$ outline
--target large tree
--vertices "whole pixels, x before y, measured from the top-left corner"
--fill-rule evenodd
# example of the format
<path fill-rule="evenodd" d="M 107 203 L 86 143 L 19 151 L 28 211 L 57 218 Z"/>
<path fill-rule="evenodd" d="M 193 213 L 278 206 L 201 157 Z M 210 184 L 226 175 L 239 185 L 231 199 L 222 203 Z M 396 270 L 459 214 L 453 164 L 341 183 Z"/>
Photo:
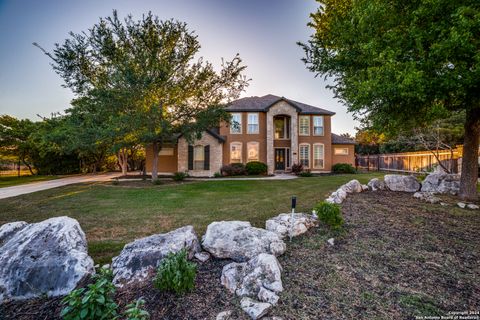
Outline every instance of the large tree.
<path fill-rule="evenodd" d="M 312 15 L 311 26 L 315 31 L 308 43 L 302 45 L 306 53 L 305 62 L 310 70 L 320 75 L 333 77 L 334 83 L 331 87 L 335 93 L 366 126 L 375 128 L 382 132 L 393 132 L 407 128 L 422 127 L 454 111 L 466 111 L 464 126 L 465 131 L 460 196 L 466 199 L 477 199 L 478 158 L 480 126 L 480 4 L 478 0 L 413 0 L 402 1 L 372 0 L 321 0 L 319 10 Z"/>
<path fill-rule="evenodd" d="M 85 110 L 91 110 L 92 114 L 101 114 L 110 133 L 129 140 L 115 142 L 121 146 L 122 142 L 128 144 L 134 142 L 152 145 L 153 155 L 152 180 L 157 180 L 158 154 L 165 143 L 172 143 L 181 134 L 190 141 L 200 136 L 205 130 L 218 125 L 222 121 L 228 121 L 229 117 L 222 105 L 238 97 L 248 83 L 242 73 L 245 69 L 238 55 L 230 61 L 223 62 L 220 71 L 216 72 L 212 64 L 197 57 L 200 47 L 197 37 L 184 23 L 172 20 L 161 21 L 150 12 L 137 21 L 130 16 L 121 20 L 115 10 L 112 16 L 102 19 L 89 30 L 80 34 L 70 33 L 70 37 L 61 44 L 57 44 L 51 53 L 44 51 L 52 60 L 53 69 L 65 80 L 65 86 L 71 88 L 76 97 L 72 105 L 82 105 Z"/>

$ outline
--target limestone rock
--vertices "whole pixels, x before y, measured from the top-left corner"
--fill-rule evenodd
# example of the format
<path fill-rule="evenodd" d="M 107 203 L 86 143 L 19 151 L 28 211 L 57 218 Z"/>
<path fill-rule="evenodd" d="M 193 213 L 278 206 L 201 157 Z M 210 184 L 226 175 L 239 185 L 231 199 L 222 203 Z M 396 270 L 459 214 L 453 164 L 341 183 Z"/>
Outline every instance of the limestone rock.
<path fill-rule="evenodd" d="M 241 301 L 241 306 L 242 310 L 248 314 L 252 320 L 260 319 L 261 318 L 267 314 L 270 310 L 272 306 L 268 303 L 264 303 L 255 301 L 250 298 L 246 297 L 244 297 Z"/>
<path fill-rule="evenodd" d="M 334 238 L 331 238 L 327 240 L 327 243 L 332 246 L 334 245 Z"/>
<path fill-rule="evenodd" d="M 269 303 L 273 306 L 277 304 L 279 299 L 278 295 L 271 291 L 262 287 L 261 287 L 257 295 L 257 296 L 260 301 Z"/>
<path fill-rule="evenodd" d="M 275 293 L 283 292 L 283 287 L 281 277 L 281 267 L 278 261 L 274 255 L 262 253 L 247 262 L 237 263 L 236 262 L 225 265 L 222 271 L 221 282 L 231 293 L 234 293 L 238 296 L 245 296 L 256 297 L 262 288 L 266 289 Z"/>
<path fill-rule="evenodd" d="M 343 185 L 339 188 L 341 189 L 347 193 L 358 193 L 362 192 L 362 186 L 358 180 L 354 179 Z"/>
<path fill-rule="evenodd" d="M 206 252 L 199 252 L 194 255 L 195 259 L 196 259 L 201 262 L 205 262 L 209 260 L 210 258 L 210 254 Z"/>
<path fill-rule="evenodd" d="M 125 284 L 135 281 L 141 281 L 146 279 L 151 271 L 156 270 L 162 260 L 170 253 L 175 253 L 185 248 L 188 253 L 188 258 L 192 259 L 194 255 L 200 251 L 199 241 L 192 226 L 186 226 L 164 234 L 157 234 L 147 237 L 139 239 L 125 245 L 120 255 L 112 259 L 112 266 L 114 277 L 113 282 L 117 287 L 121 287 Z"/>
<path fill-rule="evenodd" d="M 0 301 L 7 299 L 22 300 L 46 295 L 50 297 L 65 295 L 75 288 L 80 281 L 89 275 L 94 273 L 94 266 L 93 261 L 87 252 L 87 244 L 85 236 L 77 220 L 65 216 L 53 218 L 37 223 L 27 224 L 23 222 L 5 225 L 0 228 L 3 240 L 0 246 Z"/>
<path fill-rule="evenodd" d="M 339 189 L 331 194 L 330 197 L 325 200 L 327 202 L 337 204 L 341 204 L 346 199 L 347 195 L 347 194 L 343 189 L 339 188 Z"/>
<path fill-rule="evenodd" d="M 478 205 L 472 204 L 467 204 L 466 208 L 467 207 L 469 209 L 474 210 L 478 210 L 480 207 Z"/>
<path fill-rule="evenodd" d="M 241 262 L 246 261 L 262 253 L 268 253 L 277 256 L 284 253 L 286 249 L 286 245 L 276 233 L 259 228 L 253 227 L 249 222 L 235 221 L 223 221 L 219 222 L 214 222 L 209 225 L 203 239 L 202 244 L 203 248 L 216 258 L 226 259 L 232 259 Z"/>
<path fill-rule="evenodd" d="M 370 190 L 374 191 L 381 190 L 385 190 L 386 188 L 385 182 L 384 181 L 377 178 L 374 178 L 370 180 L 367 185 L 368 186 Z"/>
<path fill-rule="evenodd" d="M 411 175 L 408 176 L 404 175 L 398 175 L 393 174 L 389 175 L 385 175 L 384 180 L 386 185 L 389 190 L 394 191 L 405 192 L 409 192 L 413 193 L 418 191 L 421 186 L 415 177 Z"/>
<path fill-rule="evenodd" d="M 460 175 L 456 174 L 437 173 L 433 173 L 428 175 L 422 183 L 421 192 L 429 192 L 445 194 L 446 193 L 454 195 L 458 194 L 460 187 Z"/>
<path fill-rule="evenodd" d="M 231 318 L 232 312 L 231 310 L 226 310 L 228 311 L 223 311 L 219 313 L 216 317 L 216 320 L 229 320 Z"/>
<path fill-rule="evenodd" d="M 442 200 L 434 195 L 433 193 L 429 192 L 417 192 L 412 196 L 418 199 L 433 204 L 438 203 Z"/>
<path fill-rule="evenodd" d="M 266 221 L 266 230 L 274 232 L 282 239 L 290 235 L 292 229 L 292 236 L 295 237 L 309 231 L 307 230 L 316 225 L 317 221 L 312 215 L 308 215 L 303 213 L 295 213 L 293 216 L 293 227 L 291 230 L 292 222 L 292 215 L 289 213 L 283 213 L 279 215 Z"/>
<path fill-rule="evenodd" d="M 458 207 L 462 208 L 462 209 L 466 207 L 466 204 L 462 202 L 458 202 L 457 205 Z"/>

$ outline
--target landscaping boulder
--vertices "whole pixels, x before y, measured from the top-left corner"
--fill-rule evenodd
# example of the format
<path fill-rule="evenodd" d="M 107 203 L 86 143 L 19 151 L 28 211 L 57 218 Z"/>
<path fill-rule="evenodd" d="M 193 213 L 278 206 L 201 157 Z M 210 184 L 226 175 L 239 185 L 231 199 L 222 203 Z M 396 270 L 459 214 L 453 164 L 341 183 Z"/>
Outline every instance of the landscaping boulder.
<path fill-rule="evenodd" d="M 267 302 L 275 300 L 275 295 L 283 290 L 281 275 L 282 268 L 274 255 L 262 253 L 247 262 L 237 263 L 236 262 L 225 265 L 222 271 L 221 282 L 231 293 L 234 293 L 238 296 L 243 296 L 258 297 L 262 288 L 264 289 L 260 295 L 262 297 L 266 297 Z"/>
<path fill-rule="evenodd" d="M 37 223 L 28 224 L 21 222 L 4 225 L 0 228 L 2 240 L 0 244 L 0 302 L 6 299 L 22 300 L 46 295 L 50 297 L 65 295 L 75 288 L 79 282 L 87 276 L 94 273 L 94 264 L 87 252 L 87 244 L 85 235 L 76 219 L 66 217 L 56 217 Z"/>
<path fill-rule="evenodd" d="M 357 180 L 354 179 L 343 185 L 339 188 L 341 189 L 347 193 L 359 193 L 363 191 L 361 183 Z"/>
<path fill-rule="evenodd" d="M 253 227 L 249 222 L 237 221 L 222 221 L 220 222 L 214 222 L 209 225 L 203 238 L 202 245 L 204 249 L 217 258 L 226 259 L 232 259 L 239 262 L 246 261 L 262 253 L 269 253 L 277 256 L 282 254 L 286 251 L 286 246 L 279 236 L 274 232 L 259 228 Z"/>
<path fill-rule="evenodd" d="M 303 213 L 295 213 L 293 216 L 293 229 L 292 226 L 292 213 L 283 213 L 279 215 L 266 221 L 266 230 L 274 232 L 282 239 L 289 236 L 291 232 L 293 237 L 297 236 L 306 232 L 312 227 L 315 226 L 318 221 L 314 216 Z"/>
<path fill-rule="evenodd" d="M 370 180 L 367 185 L 368 186 L 370 190 L 374 191 L 381 190 L 385 190 L 386 188 L 385 182 L 384 181 L 377 178 L 374 178 Z"/>
<path fill-rule="evenodd" d="M 434 195 L 432 192 L 417 192 L 412 196 L 423 201 L 434 204 L 437 203 L 438 203 L 442 200 Z"/>
<path fill-rule="evenodd" d="M 241 306 L 242 310 L 248 314 L 252 320 L 256 320 L 261 318 L 267 314 L 270 310 L 272 306 L 270 305 L 272 304 L 266 303 L 258 302 L 247 297 L 244 297 L 241 301 Z"/>
<path fill-rule="evenodd" d="M 192 226 L 186 226 L 164 234 L 157 234 L 147 237 L 139 239 L 125 245 L 119 256 L 112 258 L 112 268 L 114 277 L 113 282 L 117 287 L 121 287 L 126 284 L 136 281 L 143 281 L 153 272 L 157 269 L 163 259 L 170 253 L 175 253 L 185 248 L 188 254 L 188 258 L 192 259 L 197 252 L 200 252 L 200 247 L 198 239 Z"/>
<path fill-rule="evenodd" d="M 422 183 L 421 192 L 428 192 L 439 193 L 443 194 L 448 193 L 454 195 L 458 194 L 460 187 L 460 175 L 456 174 L 438 173 L 433 173 L 428 175 Z"/>
<path fill-rule="evenodd" d="M 414 176 L 410 175 L 409 176 L 403 175 L 397 175 L 391 174 L 393 175 L 385 175 L 384 180 L 386 185 L 389 190 L 394 191 L 405 192 L 409 192 L 413 193 L 419 191 L 421 185 Z"/>
<path fill-rule="evenodd" d="M 347 194 L 343 189 L 339 188 L 339 189 L 331 194 L 330 197 L 325 200 L 325 201 L 329 203 L 340 204 L 346 199 L 347 195 Z"/>

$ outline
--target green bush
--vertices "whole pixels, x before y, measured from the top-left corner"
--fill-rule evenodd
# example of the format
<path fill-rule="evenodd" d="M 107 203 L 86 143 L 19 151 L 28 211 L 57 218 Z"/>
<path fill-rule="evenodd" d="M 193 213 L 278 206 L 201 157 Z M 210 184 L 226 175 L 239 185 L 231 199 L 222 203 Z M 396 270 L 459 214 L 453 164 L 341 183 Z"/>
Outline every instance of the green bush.
<path fill-rule="evenodd" d="M 115 288 L 112 282 L 113 275 L 111 269 L 101 268 L 98 273 L 94 277 L 95 283 L 87 285 L 87 288 L 82 288 L 74 290 L 62 300 L 63 304 L 65 305 L 61 312 L 61 316 L 65 320 L 75 320 L 79 319 L 92 320 L 110 320 L 117 317 L 117 305 L 113 299 Z"/>
<path fill-rule="evenodd" d="M 291 170 L 293 174 L 299 175 L 302 171 L 303 173 L 303 165 L 300 163 L 296 164 L 294 164 L 291 166 Z"/>
<path fill-rule="evenodd" d="M 126 318 L 126 320 L 146 320 L 150 318 L 149 314 L 146 310 L 142 309 L 144 308 L 145 301 L 141 298 L 136 301 L 132 303 L 127 305 L 124 314 Z"/>
<path fill-rule="evenodd" d="M 233 163 L 231 164 L 222 166 L 221 170 L 221 174 L 224 176 L 233 176 L 244 175 L 246 174 L 246 170 L 244 165 L 241 163 Z"/>
<path fill-rule="evenodd" d="M 313 175 L 310 170 L 305 170 L 301 172 L 298 175 L 301 177 L 312 177 Z"/>
<path fill-rule="evenodd" d="M 317 213 L 320 221 L 331 227 L 332 229 L 336 230 L 341 228 L 344 222 L 341 212 L 340 207 L 336 204 L 332 204 L 324 201 L 317 204 L 314 209 Z"/>
<path fill-rule="evenodd" d="M 174 181 L 183 181 L 187 176 L 188 178 L 188 174 L 185 172 L 175 172 L 172 178 L 173 178 Z"/>
<path fill-rule="evenodd" d="M 184 249 L 176 253 L 170 253 L 166 258 L 162 260 L 157 272 L 156 278 L 154 280 L 155 287 L 161 290 L 172 291 L 178 294 L 183 294 L 193 289 L 196 275 L 196 264 L 188 261 L 187 256 L 187 251 Z"/>
<path fill-rule="evenodd" d="M 332 171 L 335 173 L 340 173 L 353 174 L 357 172 L 355 168 L 351 165 L 347 163 L 338 163 L 332 166 Z"/>
<path fill-rule="evenodd" d="M 245 167 L 246 170 L 248 175 L 262 175 L 267 174 L 268 167 L 267 166 L 265 163 L 257 161 L 250 161 L 252 162 L 248 162 Z"/>

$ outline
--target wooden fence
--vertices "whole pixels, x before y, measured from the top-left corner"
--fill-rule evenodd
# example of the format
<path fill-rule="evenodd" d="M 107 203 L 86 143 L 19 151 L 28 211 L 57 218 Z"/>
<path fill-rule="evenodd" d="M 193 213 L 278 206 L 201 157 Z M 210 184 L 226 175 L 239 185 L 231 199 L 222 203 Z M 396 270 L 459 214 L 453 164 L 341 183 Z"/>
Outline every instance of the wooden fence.
<path fill-rule="evenodd" d="M 421 151 L 419 152 L 396 153 L 388 154 L 366 155 L 356 156 L 356 166 L 358 168 L 370 171 L 382 171 L 405 172 L 413 173 L 418 172 L 431 172 L 438 164 L 437 158 L 430 152 L 426 151 Z M 447 150 L 438 152 L 438 158 L 442 164 L 453 173 L 459 173 L 460 159 L 459 152 L 456 148 L 453 152 Z"/>

